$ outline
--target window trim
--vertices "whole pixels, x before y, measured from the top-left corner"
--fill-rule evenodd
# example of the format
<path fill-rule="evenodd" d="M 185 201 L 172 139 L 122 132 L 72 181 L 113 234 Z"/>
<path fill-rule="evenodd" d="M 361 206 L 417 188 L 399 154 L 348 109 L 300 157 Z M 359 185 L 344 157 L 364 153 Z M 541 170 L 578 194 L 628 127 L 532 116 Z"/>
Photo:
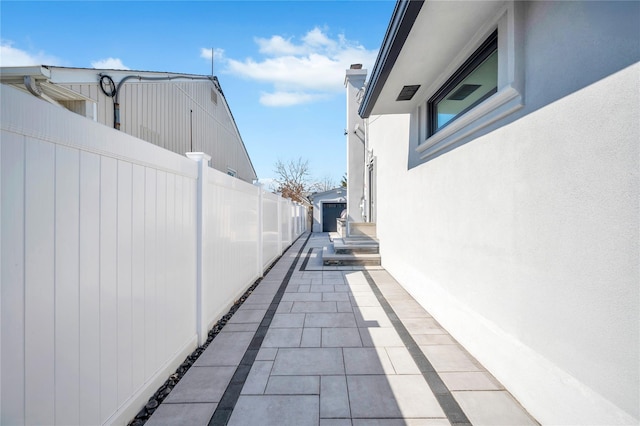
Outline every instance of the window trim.
<path fill-rule="evenodd" d="M 498 29 L 496 29 L 468 59 L 456 71 L 427 102 L 427 121 L 428 137 L 432 136 L 449 125 L 489 97 L 498 92 L 497 88 L 487 94 L 470 106 L 459 113 L 448 122 L 439 128 L 436 128 L 437 124 L 437 104 L 449 96 L 458 85 L 471 74 L 490 56 L 495 52 L 498 52 Z"/>
<path fill-rule="evenodd" d="M 457 67 L 455 62 L 444 70 L 442 77 L 435 81 L 421 106 L 424 112 L 420 113 L 417 107 L 413 114 L 416 120 L 420 122 L 423 129 L 428 130 L 430 120 L 427 103 L 451 77 L 478 49 L 481 44 L 497 29 L 498 33 L 498 87 L 497 92 L 441 128 L 433 135 L 419 134 L 417 124 L 413 131 L 418 138 L 415 152 L 420 163 L 436 157 L 455 144 L 468 142 L 472 136 L 480 130 L 524 107 L 524 64 L 523 21 L 524 17 L 523 6 L 511 0 L 496 15 L 495 19 L 487 22 L 478 31 L 467 46 L 458 56 Z"/>

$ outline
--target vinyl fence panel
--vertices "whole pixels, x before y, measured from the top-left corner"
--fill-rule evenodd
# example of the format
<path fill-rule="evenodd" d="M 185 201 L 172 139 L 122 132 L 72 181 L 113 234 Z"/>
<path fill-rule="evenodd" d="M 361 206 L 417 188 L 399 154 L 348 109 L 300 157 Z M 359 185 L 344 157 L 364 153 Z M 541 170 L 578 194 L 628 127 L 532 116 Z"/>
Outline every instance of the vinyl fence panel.
<path fill-rule="evenodd" d="M 2 213 L 2 360 L 2 404 L 0 408 L 2 424 L 79 424 L 124 423 L 137 411 L 159 379 L 163 381 L 195 346 L 195 225 L 194 190 L 198 174 L 193 162 L 7 87 L 2 86 L 1 181 Z"/>
<path fill-rule="evenodd" d="M 260 188 L 210 168 L 203 158 L 194 161 L 120 132 L 6 86 L 1 86 L 0 171 L 0 237 L 1 241 L 0 296 L 0 424 L 126 424 L 205 337 L 208 330 L 296 237 L 305 231 L 306 210 Z"/>

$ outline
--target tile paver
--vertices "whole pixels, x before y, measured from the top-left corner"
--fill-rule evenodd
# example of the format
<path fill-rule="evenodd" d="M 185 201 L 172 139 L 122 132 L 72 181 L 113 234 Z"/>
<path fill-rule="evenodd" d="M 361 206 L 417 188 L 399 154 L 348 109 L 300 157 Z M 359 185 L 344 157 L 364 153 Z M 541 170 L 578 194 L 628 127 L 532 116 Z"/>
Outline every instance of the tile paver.
<path fill-rule="evenodd" d="M 438 417 L 445 418 L 444 412 L 421 375 L 356 375 L 347 377 L 350 403 L 353 417 L 362 418 L 400 418 L 404 417 L 413 418 Z"/>
<path fill-rule="evenodd" d="M 353 313 L 310 313 L 306 315 L 304 326 L 307 327 L 356 327 L 355 317 Z"/>
<path fill-rule="evenodd" d="M 263 394 L 267 385 L 273 364 L 273 361 L 260 361 L 256 360 L 253 364 L 242 389 L 241 393 L 242 395 L 249 394 Z"/>
<path fill-rule="evenodd" d="M 292 301 L 281 301 L 277 308 L 276 313 L 290 313 L 294 302 Z"/>
<path fill-rule="evenodd" d="M 405 418 L 401 419 L 352 419 L 352 426 L 450 426 L 451 423 L 446 419 L 412 419 Z"/>
<path fill-rule="evenodd" d="M 332 313 L 337 312 L 336 302 L 331 301 L 327 302 L 321 301 L 297 301 L 296 303 L 295 301 L 291 310 L 292 313 L 298 312 L 311 313 Z"/>
<path fill-rule="evenodd" d="M 404 375 L 405 374 L 420 374 L 420 371 L 406 347 L 387 347 L 386 351 L 390 359 L 396 374 Z"/>
<path fill-rule="evenodd" d="M 318 302 L 322 300 L 322 293 L 310 293 L 304 292 L 302 293 L 285 293 L 282 298 L 282 301 L 300 302 L 304 301 L 307 302 L 314 301 L 318 301 Z"/>
<path fill-rule="evenodd" d="M 385 348 L 346 348 L 343 350 L 346 373 L 348 375 L 356 375 L 395 374 L 395 371 L 386 351 Z"/>
<path fill-rule="evenodd" d="M 392 327 L 392 324 L 384 310 L 380 306 L 376 307 L 361 307 L 355 308 L 356 320 L 358 327 L 364 328 L 371 327 Z"/>
<path fill-rule="evenodd" d="M 266 311 L 266 309 L 263 310 L 259 309 L 253 310 L 239 310 L 233 315 L 229 321 L 230 324 L 235 323 L 253 323 L 257 322 L 259 323 L 262 319 Z"/>
<path fill-rule="evenodd" d="M 189 370 L 175 387 L 165 400 L 166 403 L 186 403 L 219 402 L 225 390 L 227 384 L 230 380 L 235 370 L 234 367 L 194 367 Z"/>
<path fill-rule="evenodd" d="M 517 425 L 524 426 L 537 424 L 507 392 L 501 391 L 479 391 L 475 392 L 453 392 L 454 396 L 475 426 L 506 426 Z"/>
<path fill-rule="evenodd" d="M 224 333 L 237 332 L 248 332 L 255 333 L 260 324 L 256 322 L 254 323 L 230 323 L 225 325 L 225 327 L 220 331 Z"/>
<path fill-rule="evenodd" d="M 320 347 L 322 342 L 321 334 L 322 330 L 321 328 L 317 328 L 305 327 L 303 330 L 302 341 L 301 339 L 300 347 Z"/>
<path fill-rule="evenodd" d="M 349 296 L 347 292 L 324 292 L 322 297 L 324 302 L 331 302 L 329 301 L 338 302 L 349 302 L 350 300 Z"/>
<path fill-rule="evenodd" d="M 331 293 L 335 291 L 335 286 L 333 285 L 329 285 L 323 284 L 321 285 L 311 285 L 309 291 L 312 292 Z"/>
<path fill-rule="evenodd" d="M 273 426 L 314 426 L 319 424 L 319 399 L 317 395 L 266 395 L 262 396 L 244 395 L 239 398 L 229 421 L 229 425 L 245 426 L 250 425 Z"/>
<path fill-rule="evenodd" d="M 303 327 L 304 323 L 305 313 L 275 313 L 270 327 L 275 328 L 292 328 Z"/>
<path fill-rule="evenodd" d="M 213 424 L 246 425 L 347 426 L 442 426 L 451 424 L 447 416 L 458 416 L 451 410 L 452 404 L 474 425 L 537 424 L 495 378 L 474 359 L 381 267 L 323 267 L 320 252 L 329 242 L 326 234 L 312 234 L 308 240 L 304 236 L 278 261 L 148 421 L 151 426 L 178 424 L 207 425 L 213 414 Z M 282 298 L 265 318 L 275 294 Z M 312 247 L 311 256 L 302 271 L 303 260 Z M 299 251 L 300 256 L 295 269 L 291 269 Z"/>
<path fill-rule="evenodd" d="M 214 412 L 217 405 L 216 403 L 164 403 L 159 406 L 150 420 L 144 424 L 148 426 L 172 426 L 180 424 L 190 424 L 194 425 L 201 424 L 207 424 Z"/>
<path fill-rule="evenodd" d="M 352 426 L 352 422 L 351 419 L 343 419 L 325 418 L 321 418 L 320 421 L 320 426 Z"/>
<path fill-rule="evenodd" d="M 359 328 L 363 344 L 363 346 L 372 347 L 383 346 L 381 347 L 396 346 L 405 346 L 397 332 L 394 328 Z"/>
<path fill-rule="evenodd" d="M 284 347 L 299 347 L 301 341 L 303 328 L 269 328 L 265 337 L 262 346 L 266 348 L 271 347 L 283 348 Z"/>
<path fill-rule="evenodd" d="M 343 348 L 358 347 L 362 347 L 362 341 L 358 329 L 354 327 L 355 328 L 322 328 L 322 347 L 339 347 Z"/>
<path fill-rule="evenodd" d="M 340 313 L 346 313 L 353 312 L 353 306 L 352 306 L 350 301 L 338 301 L 337 303 L 336 301 L 337 311 Z"/>
<path fill-rule="evenodd" d="M 451 344 L 455 346 L 456 342 L 449 334 L 413 334 L 414 339 L 418 345 L 446 345 Z"/>
<path fill-rule="evenodd" d="M 252 339 L 254 334 L 253 332 L 221 332 L 212 342 L 209 346 L 196 361 L 193 366 L 237 366 L 242 358 Z"/>
<path fill-rule="evenodd" d="M 427 357 L 430 360 L 436 371 L 440 372 L 451 371 L 480 371 L 482 368 L 472 359 L 457 345 L 431 345 L 420 347 Z"/>
<path fill-rule="evenodd" d="M 286 394 L 309 395 L 320 395 L 320 376 L 271 376 L 266 387 L 265 394 Z"/>
<path fill-rule="evenodd" d="M 335 376 L 321 376 L 320 404 L 320 416 L 323 418 L 335 418 L 340 417 L 349 418 L 351 415 L 349 397 L 345 375 L 337 375 Z"/>
<path fill-rule="evenodd" d="M 341 348 L 285 348 L 278 351 L 272 371 L 272 375 L 321 375 L 344 374 L 344 366 L 342 352 Z"/>
<path fill-rule="evenodd" d="M 269 348 L 261 347 L 256 357 L 256 361 L 263 361 L 267 360 L 274 361 L 278 350 L 277 348 Z"/>
<path fill-rule="evenodd" d="M 444 372 L 439 375 L 451 391 L 478 391 L 483 390 L 487 391 L 496 390 L 504 390 L 503 386 L 488 373 L 481 371 L 473 371 L 469 372 Z"/>

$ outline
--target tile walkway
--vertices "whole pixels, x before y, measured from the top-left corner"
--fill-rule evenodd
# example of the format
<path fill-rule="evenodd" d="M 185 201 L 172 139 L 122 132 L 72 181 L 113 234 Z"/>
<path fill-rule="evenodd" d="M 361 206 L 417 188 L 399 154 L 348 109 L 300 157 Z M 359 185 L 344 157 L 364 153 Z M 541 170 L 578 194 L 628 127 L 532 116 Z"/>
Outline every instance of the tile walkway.
<path fill-rule="evenodd" d="M 381 267 L 323 267 L 320 256 L 323 247 L 329 244 L 328 233 L 301 236 L 280 259 L 147 422 L 149 426 L 172 425 L 319 425 L 323 426 L 424 425 L 538 425 L 503 387 L 470 355 Z"/>

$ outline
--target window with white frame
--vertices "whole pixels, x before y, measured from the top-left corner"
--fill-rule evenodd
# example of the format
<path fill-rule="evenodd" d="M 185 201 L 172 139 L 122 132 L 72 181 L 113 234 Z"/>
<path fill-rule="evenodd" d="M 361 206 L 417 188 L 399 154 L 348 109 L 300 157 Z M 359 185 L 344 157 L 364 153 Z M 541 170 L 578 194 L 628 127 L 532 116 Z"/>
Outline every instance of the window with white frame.
<path fill-rule="evenodd" d="M 428 160 L 462 139 L 471 136 L 479 130 L 523 107 L 522 39 L 518 39 L 521 6 L 510 1 L 492 21 L 485 24 L 451 65 L 452 71 L 445 70 L 429 91 L 426 100 L 414 111 L 416 126 L 415 131 L 419 141 L 416 151 L 421 160 Z"/>

